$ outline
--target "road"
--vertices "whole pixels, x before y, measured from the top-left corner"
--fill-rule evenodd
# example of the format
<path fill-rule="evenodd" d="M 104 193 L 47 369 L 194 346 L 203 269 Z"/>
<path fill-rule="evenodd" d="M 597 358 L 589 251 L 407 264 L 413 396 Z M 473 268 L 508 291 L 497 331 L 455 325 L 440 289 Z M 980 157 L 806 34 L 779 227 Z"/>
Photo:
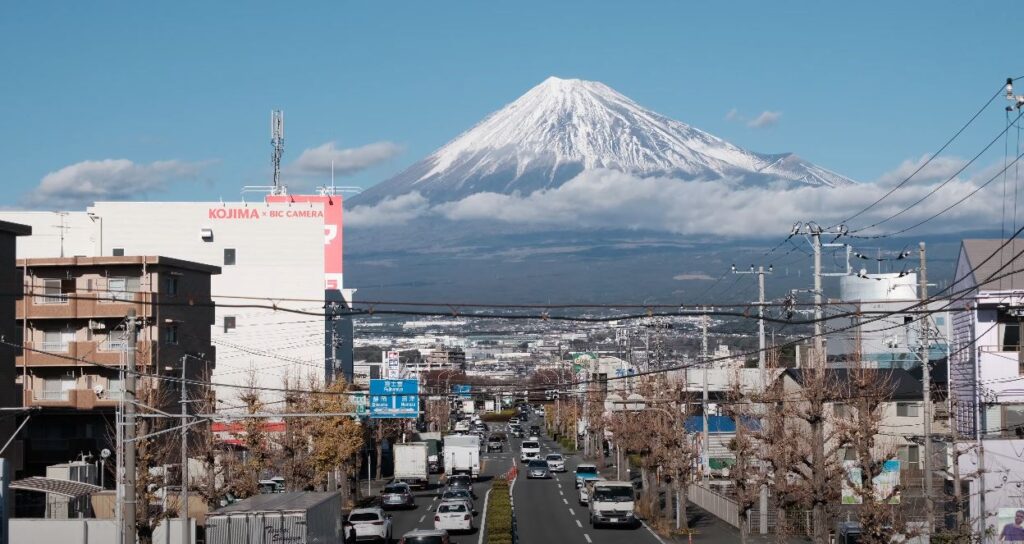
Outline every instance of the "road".
<path fill-rule="evenodd" d="M 535 544 L 660 544 L 659 540 L 643 526 L 633 529 L 593 529 L 588 522 L 587 509 L 578 503 L 574 480 L 574 470 L 580 459 L 575 455 L 567 456 L 567 472 L 554 475 L 551 480 L 530 480 L 526 478 L 525 465 L 519 465 L 519 439 L 513 439 L 507 452 L 482 454 L 482 479 L 473 487 L 478 497 L 476 507 L 481 513 L 474 520 L 478 528 L 483 521 L 484 499 L 493 476 L 505 473 L 514 463 L 521 469 L 513 491 L 520 543 Z M 432 509 L 436 507 L 440 488 L 433 487 L 417 493 L 417 506 L 415 510 L 393 511 L 393 532 L 396 542 L 407 530 L 433 528 Z M 478 543 L 479 529 L 470 535 L 452 535 L 452 542 L 461 544 Z M 556 443 L 542 436 L 542 455 L 561 451 Z"/>

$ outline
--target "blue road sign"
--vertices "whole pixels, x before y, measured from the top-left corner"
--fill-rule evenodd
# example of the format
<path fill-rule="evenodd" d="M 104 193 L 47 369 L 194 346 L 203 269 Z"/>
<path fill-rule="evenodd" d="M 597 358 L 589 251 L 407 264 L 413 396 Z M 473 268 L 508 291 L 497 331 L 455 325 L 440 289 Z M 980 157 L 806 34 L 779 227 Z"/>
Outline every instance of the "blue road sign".
<path fill-rule="evenodd" d="M 452 385 L 452 393 L 461 397 L 462 398 L 471 398 L 471 385 Z"/>
<path fill-rule="evenodd" d="M 419 411 L 419 382 L 415 379 L 375 379 L 370 381 L 370 388 L 369 409 L 371 418 L 417 418 Z"/>

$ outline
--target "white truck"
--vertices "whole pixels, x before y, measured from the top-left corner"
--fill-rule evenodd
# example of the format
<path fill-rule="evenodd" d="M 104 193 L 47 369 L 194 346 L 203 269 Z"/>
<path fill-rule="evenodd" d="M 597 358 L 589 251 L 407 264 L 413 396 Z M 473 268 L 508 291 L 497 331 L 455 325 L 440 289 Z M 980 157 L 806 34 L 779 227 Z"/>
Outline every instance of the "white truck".
<path fill-rule="evenodd" d="M 479 477 L 480 471 L 480 437 L 476 435 L 446 435 L 444 438 L 443 455 L 445 474 L 449 476 L 457 474 L 467 474 L 475 479 Z"/>
<path fill-rule="evenodd" d="M 429 481 L 428 446 L 427 442 L 412 442 L 394 444 L 394 479 L 404 481 L 415 487 L 425 488 Z"/>
<path fill-rule="evenodd" d="M 588 508 L 590 524 L 595 528 L 605 525 L 634 526 L 639 522 L 634 513 L 635 505 L 635 493 L 632 483 L 623 481 L 595 481 L 587 485 L 590 491 Z"/>

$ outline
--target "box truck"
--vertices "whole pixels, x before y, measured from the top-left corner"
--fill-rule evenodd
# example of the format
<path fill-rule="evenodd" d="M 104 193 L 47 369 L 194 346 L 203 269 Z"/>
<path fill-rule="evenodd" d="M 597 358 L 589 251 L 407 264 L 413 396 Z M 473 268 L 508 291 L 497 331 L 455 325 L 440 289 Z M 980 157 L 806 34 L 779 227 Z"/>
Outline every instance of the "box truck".
<path fill-rule="evenodd" d="M 337 493 L 296 492 L 257 495 L 209 513 L 206 518 L 206 543 L 211 544 L 262 544 L 266 542 L 300 542 L 310 544 L 336 544 L 341 541 L 341 495 Z"/>
<path fill-rule="evenodd" d="M 475 479 L 479 477 L 480 469 L 480 437 L 476 435 L 448 435 L 444 437 L 443 452 L 445 474 L 449 476 L 456 474 L 467 474 Z"/>
<path fill-rule="evenodd" d="M 394 444 L 394 479 L 404 481 L 415 487 L 425 488 L 429 481 L 428 446 L 427 442 L 412 442 Z"/>

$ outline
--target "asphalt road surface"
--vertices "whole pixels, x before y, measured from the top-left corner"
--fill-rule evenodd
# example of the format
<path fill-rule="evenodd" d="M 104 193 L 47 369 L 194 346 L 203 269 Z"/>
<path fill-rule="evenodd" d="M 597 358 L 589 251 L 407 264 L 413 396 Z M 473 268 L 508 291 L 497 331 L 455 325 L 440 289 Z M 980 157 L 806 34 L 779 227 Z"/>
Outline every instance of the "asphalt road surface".
<path fill-rule="evenodd" d="M 567 456 L 566 463 L 567 472 L 555 474 L 551 480 L 530 480 L 526 478 L 525 465 L 519 462 L 521 440 L 513 438 L 505 452 L 481 453 L 482 477 L 473 487 L 477 496 L 476 505 L 479 515 L 474 518 L 474 533 L 452 535 L 452 543 L 476 544 L 480 537 L 479 530 L 484 518 L 484 499 L 494 476 L 503 474 L 514 464 L 521 469 L 513 491 L 520 543 L 526 544 L 661 544 L 660 540 L 643 526 L 627 529 L 608 528 L 594 529 L 588 523 L 587 509 L 579 505 L 577 492 L 574 483 L 574 470 L 580 459 L 576 455 Z M 432 477 L 432 484 L 428 489 L 415 491 L 417 505 L 415 509 L 392 511 L 393 533 L 396 543 L 408 530 L 433 528 L 433 511 L 438 504 L 441 487 L 437 477 Z M 560 447 L 546 437 L 542 437 L 542 455 L 561 451 Z M 532 423 L 539 424 L 535 417 Z M 500 430 L 494 425 L 491 430 Z"/>

